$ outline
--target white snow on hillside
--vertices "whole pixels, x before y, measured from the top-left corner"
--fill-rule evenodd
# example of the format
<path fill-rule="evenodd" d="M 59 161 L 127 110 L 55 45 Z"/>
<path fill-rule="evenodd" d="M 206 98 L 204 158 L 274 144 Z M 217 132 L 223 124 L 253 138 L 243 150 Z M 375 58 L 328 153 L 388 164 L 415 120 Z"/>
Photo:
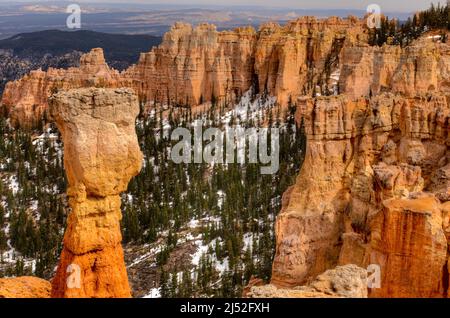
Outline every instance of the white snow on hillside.
<path fill-rule="evenodd" d="M 160 288 L 152 288 L 147 295 L 146 295 L 142 298 L 161 298 L 161 293 Z"/>

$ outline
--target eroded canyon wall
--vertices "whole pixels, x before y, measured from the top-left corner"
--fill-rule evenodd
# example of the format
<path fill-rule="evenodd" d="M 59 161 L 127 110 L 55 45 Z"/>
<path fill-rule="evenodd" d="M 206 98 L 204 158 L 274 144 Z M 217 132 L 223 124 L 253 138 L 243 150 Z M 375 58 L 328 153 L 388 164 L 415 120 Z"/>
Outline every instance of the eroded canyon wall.
<path fill-rule="evenodd" d="M 135 119 L 139 111 L 137 96 L 130 89 L 108 89 L 89 88 L 64 91 L 55 94 L 49 99 L 50 113 L 62 135 L 64 146 L 64 164 L 68 182 L 67 194 L 69 199 L 70 212 L 64 237 L 64 246 L 56 273 L 52 281 L 52 297 L 131 297 L 125 265 L 121 241 L 120 221 L 122 216 L 120 208 L 121 204 L 120 193 L 126 191 L 129 180 L 141 170 L 142 158 L 135 131 Z"/>
<path fill-rule="evenodd" d="M 82 56 L 80 60 L 80 67 L 77 68 L 73 67 L 66 70 L 50 68 L 47 72 L 40 70 L 33 71 L 21 79 L 17 81 L 7 83 L 2 98 L 2 103 L 9 114 L 9 117 L 14 125 L 31 126 L 35 125 L 41 121 L 48 109 L 48 98 L 57 91 L 83 87 L 115 87 L 122 86 L 119 84 L 120 76 L 118 72 L 109 68 L 105 60 L 102 49 L 93 49 L 92 51 Z"/>
<path fill-rule="evenodd" d="M 36 70 L 18 81 L 8 83 L 2 98 L 2 103 L 14 124 L 24 125 L 39 121 L 47 108 L 47 98 L 57 90 L 84 87 L 128 87 L 134 89 L 142 103 L 150 105 L 154 102 L 174 106 L 193 106 L 207 102 L 221 102 L 232 104 L 245 92 L 253 87 L 255 91 L 277 97 L 278 102 L 283 105 L 300 96 L 344 94 L 355 97 L 374 95 L 384 91 L 391 91 L 412 96 L 417 92 L 424 93 L 448 90 L 449 78 L 448 67 L 450 63 L 448 45 L 425 38 L 416 41 L 406 48 L 388 45 L 371 47 L 367 44 L 368 32 L 364 21 L 353 17 L 342 19 L 334 17 L 326 19 L 317 19 L 313 17 L 303 17 L 281 26 L 275 23 L 265 23 L 257 31 L 250 27 L 244 27 L 229 31 L 218 31 L 214 25 L 204 24 L 193 27 L 189 24 L 177 23 L 165 34 L 162 44 L 147 53 L 142 53 L 137 64 L 120 73 L 106 66 L 102 49 L 95 49 L 81 58 L 80 67 L 67 70 L 50 69 L 46 72 Z"/>
<path fill-rule="evenodd" d="M 406 97 L 390 93 L 384 93 L 375 97 L 354 99 L 344 96 L 299 99 L 296 117 L 304 119 L 308 140 L 305 162 L 295 184 L 285 194 L 283 207 L 276 221 L 276 252 L 273 268 L 272 283 L 282 287 L 302 286 L 322 272 L 337 265 L 354 264 L 365 268 L 372 263 L 381 267 L 381 287 L 370 289 L 369 297 L 442 297 L 447 295 L 448 281 L 448 211 L 450 196 L 450 168 L 449 137 L 450 95 L 442 93 Z"/>
<path fill-rule="evenodd" d="M 40 119 L 47 109 L 47 97 L 60 90 L 84 87 L 127 87 L 133 89 L 141 103 L 149 104 L 153 102 L 175 106 L 191 106 L 212 101 L 232 103 L 249 88 L 275 96 L 281 105 L 290 100 L 297 105 L 296 120 L 304 120 L 308 141 L 305 161 L 295 184 L 283 196 L 283 207 L 276 221 L 276 252 L 273 267 L 272 284 L 285 288 L 307 285 L 322 273 L 338 265 L 355 264 L 363 268 L 373 263 L 381 268 L 381 288 L 369 290 L 370 297 L 445 297 L 449 286 L 448 259 L 450 196 L 449 116 L 450 98 L 450 46 L 425 35 L 406 47 L 386 45 L 372 47 L 367 44 L 367 31 L 363 22 L 355 18 L 344 19 L 332 18 L 321 20 L 305 17 L 282 26 L 272 23 L 265 24 L 257 31 L 247 28 L 218 32 L 214 26 L 205 24 L 195 27 L 180 23 L 173 26 L 159 47 L 142 54 L 138 63 L 120 74 L 105 64 L 102 49 L 96 49 L 82 58 L 80 69 L 37 71 L 7 85 L 2 100 L 14 124 L 29 124 Z M 99 144 L 108 153 L 114 150 L 102 143 L 119 131 L 131 129 L 131 118 L 137 114 L 138 100 L 121 99 L 118 114 L 127 120 L 110 119 L 111 114 L 103 110 L 113 107 L 112 96 L 82 90 L 72 94 L 61 92 L 53 101 L 55 108 L 51 112 L 62 132 L 67 151 L 75 151 L 66 167 L 70 185 L 69 194 L 72 209 L 61 262 L 54 282 L 54 296 L 129 296 L 120 244 L 120 202 L 118 195 L 126 183 L 113 178 L 106 179 L 110 171 L 123 171 L 126 150 L 118 156 L 120 162 L 115 168 L 96 157 Z M 76 295 L 65 289 L 66 269 L 75 259 L 90 273 L 82 294 Z M 125 159 L 134 162 L 123 178 L 128 179 L 139 170 L 137 153 Z M 87 111 L 88 127 L 70 112 Z M 90 171 L 90 164 L 105 165 L 106 172 Z M 113 275 L 109 261 L 121 269 Z M 99 137 L 87 140 L 87 131 Z M 104 128 L 108 133 L 108 138 L 100 138 Z M 99 280 L 103 285 L 98 290 L 93 287 Z M 79 234 L 92 228 L 94 234 Z M 116 187 L 110 188 L 108 182 L 117 182 Z"/>

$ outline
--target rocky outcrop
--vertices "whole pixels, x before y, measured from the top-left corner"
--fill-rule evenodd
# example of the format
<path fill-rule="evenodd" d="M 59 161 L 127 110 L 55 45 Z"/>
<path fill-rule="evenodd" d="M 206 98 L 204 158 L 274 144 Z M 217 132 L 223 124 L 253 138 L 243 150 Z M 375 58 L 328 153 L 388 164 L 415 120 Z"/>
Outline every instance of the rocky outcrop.
<path fill-rule="evenodd" d="M 50 113 L 62 135 L 64 146 L 64 164 L 69 186 L 67 190 L 71 211 L 68 217 L 67 228 L 64 237 L 64 247 L 55 277 L 52 282 L 52 297 L 131 297 L 121 243 L 120 221 L 121 217 L 119 194 L 127 189 L 128 181 L 140 171 L 142 158 L 135 131 L 135 119 L 139 111 L 137 96 L 129 89 L 110 89 L 90 88 L 64 91 L 55 94 L 49 99 Z"/>
<path fill-rule="evenodd" d="M 380 265 L 382 277 L 382 288 L 374 288 L 371 292 L 371 297 L 441 297 L 448 292 L 442 289 L 449 283 L 446 279 L 448 272 L 446 267 L 447 259 L 447 242 L 443 228 L 442 210 L 439 201 L 432 195 L 419 195 L 415 194 L 405 198 L 395 198 L 384 201 L 382 209 L 376 216 L 370 226 L 370 239 L 368 253 L 368 259 L 370 263 Z"/>
<path fill-rule="evenodd" d="M 316 279 L 306 286 L 300 286 L 289 289 L 283 288 L 278 288 L 273 285 L 253 286 L 247 296 L 251 298 L 367 298 L 367 274 L 366 270 L 355 265 L 346 265 L 344 266 L 339 266 L 320 275 Z"/>
<path fill-rule="evenodd" d="M 380 267 L 381 288 L 371 288 L 368 295 L 372 297 L 441 297 L 447 295 L 448 281 L 448 193 L 450 189 L 450 181 L 448 177 L 450 96 L 446 94 L 420 95 L 412 98 L 384 92 L 376 97 L 354 99 L 348 96 L 305 98 L 298 99 L 297 120 L 304 119 L 308 140 L 305 162 L 294 186 L 285 193 L 283 207 L 276 221 L 276 253 L 273 265 L 272 283 L 281 287 L 292 287 L 301 285 L 326 270 L 338 265 L 355 264 L 363 268 L 373 265 Z"/>
<path fill-rule="evenodd" d="M 248 89 L 274 96 L 283 105 L 291 101 L 297 105 L 296 120 L 304 122 L 309 141 L 303 166 L 295 184 L 284 194 L 282 210 L 276 221 L 276 251 L 273 267 L 272 284 L 282 289 L 303 285 L 336 265 L 355 264 L 365 269 L 369 265 L 379 266 L 381 273 L 381 287 L 369 289 L 369 297 L 447 297 L 449 285 L 448 261 L 450 177 L 449 132 L 450 74 L 450 45 L 423 36 L 405 47 L 388 45 L 368 46 L 365 22 L 355 18 L 341 19 L 337 18 L 319 19 L 304 17 L 281 26 L 274 23 L 263 24 L 258 31 L 248 27 L 219 32 L 213 25 L 203 24 L 196 27 L 181 23 L 176 24 L 165 36 L 162 44 L 148 53 L 143 53 L 138 63 L 121 73 L 109 68 L 104 61 L 102 51 L 98 48 L 82 58 L 80 69 L 35 71 L 18 81 L 8 84 L 2 98 L 13 123 L 30 124 L 46 113 L 48 96 L 61 89 L 85 87 L 128 87 L 136 91 L 140 103 L 145 105 L 192 106 L 208 102 L 232 103 Z M 130 116 L 123 107 L 129 107 L 134 117 L 137 100 L 123 102 L 117 113 L 127 117 L 126 121 L 111 119 L 114 99 L 98 91 L 82 90 L 72 94 L 61 93 L 52 98 L 52 113 L 68 144 L 66 152 L 73 152 L 66 166 L 70 187 L 68 192 L 72 208 L 61 263 L 53 285 L 56 296 L 127 296 L 123 270 L 110 272 L 109 261 L 122 262 L 118 224 L 120 217 L 118 193 L 124 190 L 129 178 L 138 171 L 138 163 L 124 170 L 123 151 L 111 157 L 118 162 L 99 159 L 98 147 L 110 154 L 115 153 L 113 138 L 123 140 L 119 133 L 125 128 L 131 134 Z M 81 294 L 65 288 L 66 268 L 76 259 L 88 273 Z M 110 286 L 93 287 L 100 276 L 102 283 L 110 274 L 121 288 L 119 292 Z M 112 171 L 124 176 L 123 182 L 112 176 Z M 94 137 L 101 135 L 108 130 L 108 138 Z M 77 106 L 69 112 L 69 101 Z M 83 110 L 90 114 L 77 117 Z M 139 161 L 136 154 L 131 162 Z"/>
<path fill-rule="evenodd" d="M 342 62 L 340 58 L 342 48 L 362 44 L 368 41 L 363 21 L 353 17 L 342 19 L 334 17 L 326 19 L 317 19 L 313 17 L 304 17 L 290 22 L 283 26 L 271 23 L 260 26 L 258 41 L 255 50 L 255 71 L 258 81 L 258 90 L 277 97 L 279 103 L 285 105 L 290 99 L 295 100 L 297 96 L 316 94 L 332 94 L 338 91 L 336 82 Z"/>
<path fill-rule="evenodd" d="M 106 66 L 101 49 L 95 49 L 81 59 L 80 67 L 67 70 L 50 69 L 46 72 L 34 71 L 20 80 L 8 84 L 3 95 L 2 103 L 9 113 L 13 124 L 30 124 L 41 119 L 47 108 L 47 97 L 57 90 L 84 87 L 128 87 L 134 89 L 142 103 L 147 105 L 160 104 L 174 106 L 193 106 L 208 102 L 233 103 L 253 86 L 255 92 L 263 92 L 275 97 L 282 106 L 300 96 L 333 95 L 339 93 L 354 97 L 374 95 L 386 91 L 391 91 L 410 96 L 421 93 L 449 90 L 450 78 L 450 66 L 448 45 L 429 40 L 426 36 L 405 48 L 389 45 L 372 47 L 367 44 L 367 31 L 364 21 L 353 17 L 342 19 L 334 17 L 326 19 L 317 19 L 313 17 L 302 17 L 283 26 L 273 23 L 265 23 L 257 31 L 250 27 L 238 28 L 231 31 L 218 31 L 214 25 L 204 24 L 193 27 L 189 24 L 177 23 L 164 36 L 162 44 L 147 53 L 142 53 L 137 64 L 120 73 Z"/>
<path fill-rule="evenodd" d="M 201 24 L 196 27 L 182 23 L 177 23 L 164 36 L 162 44 L 148 53 L 142 53 L 139 62 L 125 71 L 123 75 L 140 94 L 141 99 L 176 106 L 193 106 L 209 101 L 228 98 L 228 101 L 234 101 L 233 97 L 238 96 L 249 89 L 252 83 L 254 52 L 257 39 L 257 32 L 252 28 L 238 28 L 232 31 L 217 32 L 215 25 Z"/>
<path fill-rule="evenodd" d="M 10 278 L 4 278 L 0 279 L 0 298 L 49 298 L 51 291 L 51 284 L 47 281 L 39 278 L 23 276 L 24 277 Z"/>
<path fill-rule="evenodd" d="M 450 92 L 449 74 L 450 68 L 450 46 L 445 43 L 433 41 L 425 35 L 406 47 L 387 45 L 371 47 L 366 45 L 347 46 L 342 49 L 341 61 L 343 61 L 339 83 L 340 92 L 354 97 L 374 95 L 384 92 L 392 92 L 401 94 L 412 98 L 417 94 L 424 94 L 430 92 Z"/>
<path fill-rule="evenodd" d="M 60 69 L 49 68 L 47 72 L 40 70 L 32 71 L 21 79 L 16 81 L 7 83 L 2 99 L 2 103 L 8 113 L 13 125 L 31 126 L 41 121 L 47 110 L 48 106 L 47 102 L 50 95 L 60 90 L 64 90 L 83 87 L 116 87 L 121 86 L 119 83 L 120 77 L 118 72 L 109 68 L 105 61 L 102 49 L 94 49 L 90 52 L 83 55 L 80 59 L 80 66 L 70 68 L 66 70 Z"/>

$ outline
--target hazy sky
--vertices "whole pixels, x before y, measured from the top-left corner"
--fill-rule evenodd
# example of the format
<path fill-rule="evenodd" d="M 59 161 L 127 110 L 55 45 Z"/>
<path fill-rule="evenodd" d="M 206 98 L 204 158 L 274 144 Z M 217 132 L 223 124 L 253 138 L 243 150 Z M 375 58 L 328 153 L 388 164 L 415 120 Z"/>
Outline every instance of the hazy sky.
<path fill-rule="evenodd" d="M 127 3 L 168 4 L 174 4 L 193 5 L 197 4 L 206 5 L 254 5 L 278 7 L 289 7 L 297 9 L 305 8 L 306 9 L 359 9 L 364 10 L 369 4 L 374 3 L 379 4 L 383 11 L 393 11 L 410 12 L 429 7 L 431 2 L 437 3 L 438 2 L 445 3 L 447 0 L 128 0 L 97 0 L 93 1 L 79 0 L 70 0 L 71 3 L 124 3 L 125 7 Z M 0 2 L 4 3 L 13 2 L 7 0 L 0 0 Z M 29 0 L 25 2 L 37 2 L 44 3 L 47 1 L 31 1 Z"/>
<path fill-rule="evenodd" d="M 369 4 L 374 3 L 378 4 L 382 9 L 392 11 L 401 11 L 408 12 L 420 9 L 427 8 L 432 1 L 436 3 L 439 1 L 425 0 L 164 0 L 166 1 L 151 0 L 147 1 L 143 0 L 132 0 L 128 2 L 151 3 L 165 3 L 191 4 L 193 3 L 200 4 L 237 5 L 250 5 L 273 6 L 278 6 L 298 8 L 315 9 L 360 9 L 364 10 Z M 98 0 L 95 2 L 113 2 L 110 0 Z M 127 2 L 122 0 L 114 0 L 114 2 Z M 89 3 L 94 1 L 85 1 Z M 441 1 L 443 4 L 445 1 Z"/>

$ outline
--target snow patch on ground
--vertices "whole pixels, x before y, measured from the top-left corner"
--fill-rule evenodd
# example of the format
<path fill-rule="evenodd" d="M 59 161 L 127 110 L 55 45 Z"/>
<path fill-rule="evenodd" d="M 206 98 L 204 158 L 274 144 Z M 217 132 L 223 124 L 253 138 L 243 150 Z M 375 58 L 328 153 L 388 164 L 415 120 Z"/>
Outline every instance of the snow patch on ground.
<path fill-rule="evenodd" d="M 161 298 L 161 292 L 160 288 L 152 288 L 149 292 L 150 293 L 146 295 L 142 298 Z"/>
<path fill-rule="evenodd" d="M 218 199 L 218 203 L 217 203 L 219 208 L 222 208 L 224 199 L 226 194 L 222 190 L 218 190 L 217 193 Z"/>
<path fill-rule="evenodd" d="M 340 75 L 341 73 L 339 68 L 338 68 L 333 72 L 331 73 L 330 78 L 332 80 L 336 82 L 336 83 L 339 82 L 340 78 Z"/>
<path fill-rule="evenodd" d="M 15 175 L 11 175 L 8 180 L 8 185 L 9 189 L 14 193 L 12 194 L 17 194 L 17 193 L 19 190 L 19 184 L 16 176 Z"/>
<path fill-rule="evenodd" d="M 248 250 L 252 248 L 253 240 L 254 233 L 250 232 L 246 233 L 245 233 L 243 238 L 244 244 L 244 250 Z"/>
<path fill-rule="evenodd" d="M 194 266 L 199 266 L 202 255 L 206 253 L 208 251 L 209 245 L 210 244 L 204 245 L 204 243 L 200 240 L 194 242 L 197 246 L 197 249 L 195 253 L 193 254 L 192 259 L 191 261 Z"/>
<path fill-rule="evenodd" d="M 160 252 L 162 249 L 163 248 L 159 245 L 152 248 L 146 253 L 142 255 L 137 258 L 130 264 L 126 267 L 128 268 L 132 267 L 153 256 Z"/>
<path fill-rule="evenodd" d="M 199 220 L 193 219 L 188 222 L 188 227 L 192 229 L 193 228 L 197 228 L 199 225 Z"/>
<path fill-rule="evenodd" d="M 195 241 L 197 248 L 196 252 L 192 255 L 192 263 L 195 267 L 200 265 L 200 261 L 202 257 L 207 255 L 213 264 L 215 269 L 221 276 L 225 272 L 229 270 L 229 265 L 228 256 L 221 261 L 217 259 L 215 253 L 208 253 L 209 248 L 214 249 L 217 240 L 220 240 L 217 238 L 212 240 L 209 244 L 204 244 L 202 240 Z"/>
<path fill-rule="evenodd" d="M 263 95 L 259 95 L 255 97 L 252 89 L 251 89 L 244 93 L 239 102 L 232 110 L 227 112 L 223 115 L 221 119 L 222 123 L 227 125 L 231 124 L 233 118 L 237 118 L 238 123 L 242 121 L 246 121 L 252 119 L 261 118 L 263 114 L 264 109 L 270 108 L 275 106 L 276 102 L 276 97 Z"/>

